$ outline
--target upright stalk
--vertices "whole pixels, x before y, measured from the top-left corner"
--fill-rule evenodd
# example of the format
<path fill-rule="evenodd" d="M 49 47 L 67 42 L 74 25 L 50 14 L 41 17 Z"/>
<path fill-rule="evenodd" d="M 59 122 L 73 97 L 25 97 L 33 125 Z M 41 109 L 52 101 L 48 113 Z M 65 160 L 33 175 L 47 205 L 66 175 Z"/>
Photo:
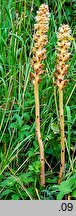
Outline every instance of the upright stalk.
<path fill-rule="evenodd" d="M 64 173 L 65 163 L 65 144 L 64 137 L 65 139 L 64 126 L 64 117 L 63 102 L 63 91 L 59 86 L 59 103 L 60 117 L 60 123 L 61 137 L 61 159 L 60 170 L 58 183 L 60 184 L 61 180 L 62 182 L 62 177 Z"/>
<path fill-rule="evenodd" d="M 6 147 L 6 143 L 5 142 L 3 146 L 4 148 L 4 157 L 6 155 L 6 151 L 7 151 Z"/>
<path fill-rule="evenodd" d="M 40 165 L 41 163 L 40 177 L 41 185 L 45 186 L 45 169 L 44 154 L 44 149 L 41 136 L 40 127 L 40 119 L 39 104 L 39 100 L 38 85 L 38 81 L 39 77 L 38 74 L 35 78 L 34 86 L 34 90 L 35 102 L 35 108 L 36 122 L 36 133 L 39 145 L 40 151 Z"/>

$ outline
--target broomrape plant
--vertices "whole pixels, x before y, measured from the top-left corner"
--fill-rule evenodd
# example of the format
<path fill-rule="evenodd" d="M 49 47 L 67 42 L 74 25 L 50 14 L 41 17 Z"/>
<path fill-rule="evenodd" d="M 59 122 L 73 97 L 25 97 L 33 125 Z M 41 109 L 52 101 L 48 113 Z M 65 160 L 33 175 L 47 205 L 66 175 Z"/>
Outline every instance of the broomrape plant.
<path fill-rule="evenodd" d="M 41 185 L 44 186 L 45 184 L 45 173 L 44 156 L 44 147 L 42 141 L 40 129 L 40 122 L 39 105 L 39 96 L 38 89 L 39 83 L 41 80 L 40 75 L 44 73 L 45 72 L 43 68 L 44 68 L 43 60 L 46 58 L 46 50 L 45 45 L 47 44 L 48 40 L 46 33 L 47 33 L 49 26 L 49 13 L 48 6 L 46 4 L 42 4 L 39 9 L 39 11 L 37 11 L 37 15 L 35 19 L 36 20 L 36 24 L 34 26 L 34 36 L 33 34 L 34 46 L 32 52 L 33 52 L 33 56 L 32 58 L 31 65 L 34 71 L 34 73 L 31 73 L 31 78 L 33 82 L 34 86 L 35 105 L 36 123 L 36 132 L 38 140 L 40 151 L 40 160 L 41 166 L 40 177 Z"/>
<path fill-rule="evenodd" d="M 63 24 L 59 29 L 59 31 L 57 35 L 58 42 L 57 43 L 57 56 L 56 73 L 55 71 L 54 75 L 56 79 L 55 85 L 58 87 L 59 91 L 59 102 L 60 118 L 60 122 L 61 138 L 61 161 L 59 177 L 58 184 L 59 182 L 59 185 L 62 180 L 63 174 L 64 174 L 65 162 L 65 141 L 64 124 L 64 118 L 63 101 L 63 89 L 65 88 L 66 84 L 69 81 L 66 79 L 64 79 L 69 67 L 69 64 L 66 64 L 66 63 L 68 60 L 70 56 L 70 52 L 68 51 L 70 47 L 71 31 L 69 25 L 65 24 Z"/>

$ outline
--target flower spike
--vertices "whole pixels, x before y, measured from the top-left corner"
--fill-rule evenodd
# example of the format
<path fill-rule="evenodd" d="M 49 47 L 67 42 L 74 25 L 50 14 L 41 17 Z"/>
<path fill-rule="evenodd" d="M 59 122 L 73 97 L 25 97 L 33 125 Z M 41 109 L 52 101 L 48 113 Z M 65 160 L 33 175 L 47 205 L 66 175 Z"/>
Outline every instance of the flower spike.
<path fill-rule="evenodd" d="M 69 60 L 70 54 L 70 52 L 68 51 L 70 47 L 71 43 L 70 41 L 71 37 L 71 32 L 70 28 L 68 24 L 65 25 L 64 23 L 59 29 L 59 31 L 57 37 L 58 40 L 57 45 L 57 60 L 56 71 L 54 75 L 56 77 L 56 81 L 55 84 L 62 89 L 64 89 L 65 86 L 68 81 L 67 78 L 65 81 L 64 78 L 67 73 L 68 67 L 69 69 L 69 64 L 67 64 L 65 63 Z"/>

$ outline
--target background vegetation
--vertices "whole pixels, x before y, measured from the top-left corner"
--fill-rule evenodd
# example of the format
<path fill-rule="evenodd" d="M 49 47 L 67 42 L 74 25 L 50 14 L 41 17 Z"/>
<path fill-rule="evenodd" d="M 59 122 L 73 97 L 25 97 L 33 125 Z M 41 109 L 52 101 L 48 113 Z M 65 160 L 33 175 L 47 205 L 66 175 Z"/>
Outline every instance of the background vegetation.
<path fill-rule="evenodd" d="M 41 199 L 43 200 L 48 199 L 76 199 L 76 1 L 74 0 L 18 0 L 0 0 L 1 8 L 0 31 L 0 199 L 11 200 Z M 30 63 L 31 55 L 33 29 L 35 21 L 35 16 L 40 4 L 45 2 L 49 5 L 50 17 L 47 51 L 47 59 L 45 63 L 46 72 L 43 76 L 39 88 L 41 119 L 41 130 L 45 151 L 46 187 L 44 188 L 40 187 L 39 182 L 40 165 L 39 160 L 39 148 L 35 134 L 35 105 L 34 100 L 33 85 L 30 80 L 29 76 L 31 71 Z M 64 103 L 66 146 L 66 160 L 65 169 L 66 167 L 65 177 L 59 187 L 57 183 L 60 164 L 60 140 L 58 104 L 58 89 L 55 88 L 53 84 L 54 81 L 53 76 L 54 71 L 55 71 L 56 55 L 57 30 L 62 23 L 67 23 L 70 25 L 74 39 L 72 40 L 71 51 L 70 65 L 67 77 L 69 81 L 64 91 Z"/>

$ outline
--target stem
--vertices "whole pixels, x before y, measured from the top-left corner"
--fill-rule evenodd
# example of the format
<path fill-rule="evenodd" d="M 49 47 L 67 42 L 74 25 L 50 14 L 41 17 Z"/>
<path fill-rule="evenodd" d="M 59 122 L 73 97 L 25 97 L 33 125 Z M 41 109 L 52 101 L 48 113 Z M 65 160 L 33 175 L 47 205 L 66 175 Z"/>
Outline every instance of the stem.
<path fill-rule="evenodd" d="M 58 184 L 60 184 L 61 183 L 64 172 L 65 166 L 65 146 L 64 137 L 65 139 L 64 130 L 64 117 L 63 102 L 63 91 L 59 86 L 59 102 L 60 116 L 60 122 L 61 136 L 61 159 L 60 170 Z"/>
<path fill-rule="evenodd" d="M 54 97 L 56 110 L 58 120 L 59 122 L 59 115 L 57 102 L 57 97 L 56 90 L 56 86 L 54 84 Z M 53 81 L 54 83 L 54 78 Z"/>
<path fill-rule="evenodd" d="M 6 143 L 5 142 L 3 147 L 4 149 L 4 157 L 6 154 Z"/>
<path fill-rule="evenodd" d="M 41 136 L 40 129 L 40 121 L 39 106 L 39 98 L 38 89 L 38 85 L 39 75 L 37 75 L 35 76 L 34 85 L 34 89 L 35 103 L 35 107 L 36 121 L 36 132 L 39 146 L 40 150 L 40 162 L 41 166 L 40 173 L 40 178 L 41 186 L 45 186 L 45 170 L 44 155 L 44 149 Z"/>

